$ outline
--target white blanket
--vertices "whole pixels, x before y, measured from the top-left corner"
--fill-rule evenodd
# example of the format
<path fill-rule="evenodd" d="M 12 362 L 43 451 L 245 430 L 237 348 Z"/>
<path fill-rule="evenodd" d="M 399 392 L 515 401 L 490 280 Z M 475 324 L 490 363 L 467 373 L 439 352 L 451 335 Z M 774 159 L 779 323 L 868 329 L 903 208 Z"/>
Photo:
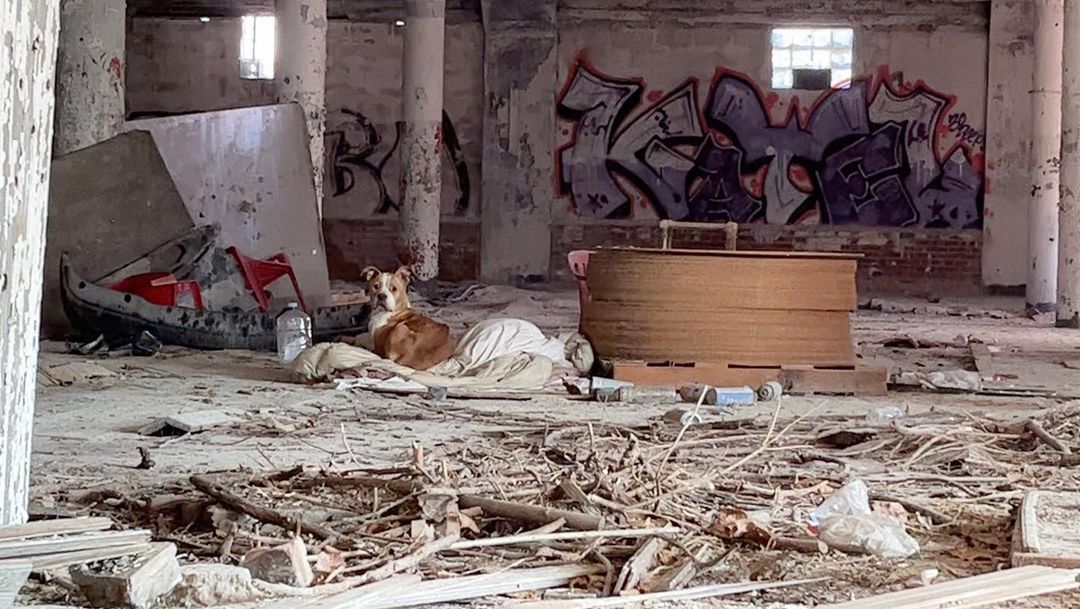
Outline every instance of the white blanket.
<path fill-rule="evenodd" d="M 398 377 L 429 387 L 463 387 L 492 390 L 543 390 L 556 368 L 581 367 L 586 360 L 591 367 L 592 354 L 587 342 L 579 337 L 571 337 L 567 340 L 546 337 L 535 324 L 519 319 L 484 320 L 472 328 L 459 340 L 452 358 L 426 371 L 417 371 L 381 358 L 368 350 L 340 343 L 325 343 L 314 346 L 303 352 L 289 367 L 302 381 L 313 382 L 334 378 L 346 370 L 381 378 Z"/>

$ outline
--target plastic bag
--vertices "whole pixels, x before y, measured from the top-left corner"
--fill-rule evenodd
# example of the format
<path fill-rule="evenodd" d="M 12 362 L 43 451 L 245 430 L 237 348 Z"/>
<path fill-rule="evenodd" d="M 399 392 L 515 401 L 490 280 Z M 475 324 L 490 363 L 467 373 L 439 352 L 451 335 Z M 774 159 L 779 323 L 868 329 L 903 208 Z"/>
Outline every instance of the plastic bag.
<path fill-rule="evenodd" d="M 902 523 L 892 517 L 872 513 L 869 501 L 869 493 L 865 483 L 860 480 L 853 480 L 842 487 L 811 512 L 809 519 L 810 525 L 817 529 L 818 537 L 829 546 L 843 551 L 868 553 L 883 558 L 903 558 L 919 552 L 919 543 L 905 531 Z"/>

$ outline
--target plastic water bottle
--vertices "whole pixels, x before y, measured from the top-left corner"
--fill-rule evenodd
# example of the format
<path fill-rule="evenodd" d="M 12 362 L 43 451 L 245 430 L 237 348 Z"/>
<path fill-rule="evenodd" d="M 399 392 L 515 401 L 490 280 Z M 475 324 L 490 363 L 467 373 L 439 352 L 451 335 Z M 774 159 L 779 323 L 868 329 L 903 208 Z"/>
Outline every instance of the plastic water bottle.
<path fill-rule="evenodd" d="M 284 364 L 289 364 L 301 353 L 312 345 L 312 325 L 311 318 L 294 302 L 290 302 L 286 309 L 276 320 L 276 334 L 277 348 L 280 361 Z"/>

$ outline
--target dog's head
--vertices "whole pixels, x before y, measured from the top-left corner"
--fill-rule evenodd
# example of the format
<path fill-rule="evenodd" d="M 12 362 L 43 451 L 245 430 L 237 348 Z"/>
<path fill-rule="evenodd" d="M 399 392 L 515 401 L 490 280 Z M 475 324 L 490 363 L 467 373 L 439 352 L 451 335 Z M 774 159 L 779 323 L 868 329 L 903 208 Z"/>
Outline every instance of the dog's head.
<path fill-rule="evenodd" d="M 371 307 L 375 311 L 397 312 L 409 309 L 411 306 L 406 292 L 412 274 L 408 267 L 403 266 L 393 273 L 383 272 L 375 267 L 368 267 L 363 270 L 361 278 L 366 284 L 366 290 Z"/>

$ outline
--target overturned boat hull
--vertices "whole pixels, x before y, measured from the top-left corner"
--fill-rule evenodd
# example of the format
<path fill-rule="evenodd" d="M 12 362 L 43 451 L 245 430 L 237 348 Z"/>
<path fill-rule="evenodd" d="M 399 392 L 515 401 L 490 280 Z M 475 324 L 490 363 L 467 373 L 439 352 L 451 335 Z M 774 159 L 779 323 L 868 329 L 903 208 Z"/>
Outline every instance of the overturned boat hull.
<path fill-rule="evenodd" d="M 244 349 L 260 351 L 276 351 L 275 318 L 259 312 L 232 312 L 205 310 L 153 304 L 133 294 L 118 292 L 93 283 L 79 276 L 71 266 L 68 256 L 63 255 L 60 273 L 64 310 L 74 326 L 83 332 L 125 337 L 135 336 L 146 330 L 166 344 L 202 349 Z M 369 309 L 366 304 L 325 307 L 317 310 L 311 315 L 315 342 L 328 341 L 340 336 L 354 336 L 367 331 Z"/>

